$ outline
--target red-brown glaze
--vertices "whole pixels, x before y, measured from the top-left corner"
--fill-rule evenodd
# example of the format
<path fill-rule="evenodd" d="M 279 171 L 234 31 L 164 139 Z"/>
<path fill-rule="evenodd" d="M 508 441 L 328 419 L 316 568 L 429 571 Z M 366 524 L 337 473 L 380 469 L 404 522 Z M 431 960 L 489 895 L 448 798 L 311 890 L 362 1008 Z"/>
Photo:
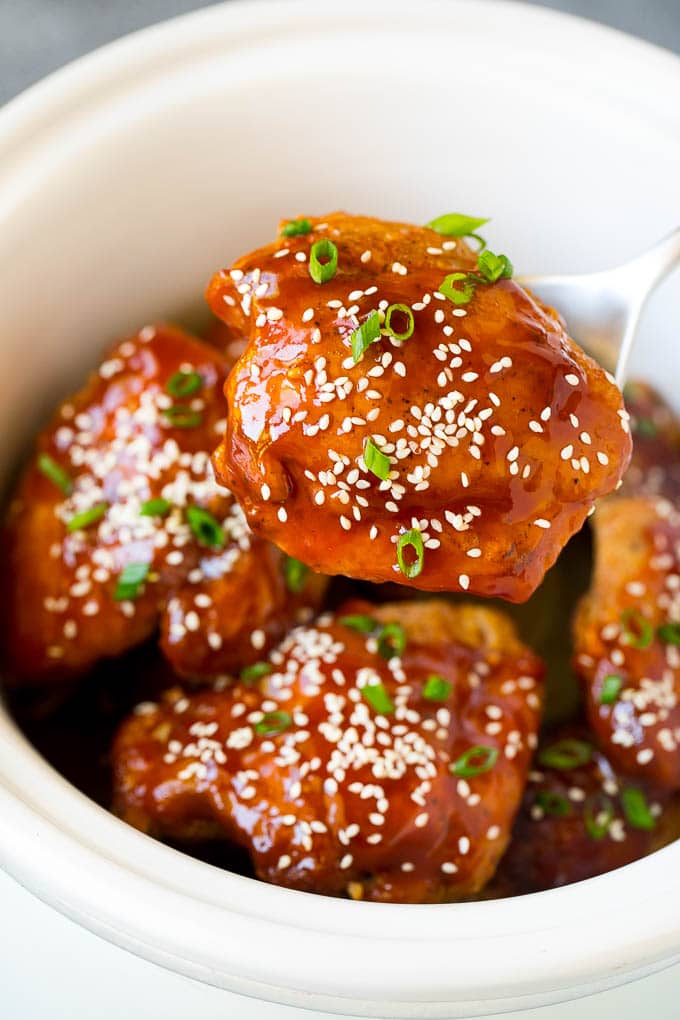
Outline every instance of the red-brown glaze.
<path fill-rule="evenodd" d="M 447 240 L 429 229 L 336 213 L 316 221 L 310 235 L 280 239 L 214 276 L 207 293 L 210 307 L 237 334 L 249 334 L 250 343 L 229 377 L 227 392 L 231 410 L 225 441 L 215 459 L 218 475 L 236 494 L 253 529 L 317 570 L 380 582 L 392 580 L 424 590 L 463 590 L 522 602 L 531 594 L 570 536 L 580 528 L 595 499 L 614 488 L 630 457 L 630 439 L 621 394 L 607 375 L 568 338 L 559 320 L 511 280 L 479 286 L 468 306 L 456 306 L 437 291 L 448 273 L 474 269 L 476 258 L 464 242 Z M 413 309 L 415 332 L 403 344 L 386 335 L 369 347 L 359 364 L 352 363 L 351 334 L 370 312 L 395 302 Z M 395 542 L 412 527 L 421 532 L 425 548 L 423 571 L 410 581 L 399 572 Z M 308 256 L 313 242 L 329 237 L 338 247 L 338 272 L 332 280 L 319 286 L 309 277 Z M 362 455 L 368 437 L 390 458 L 391 476 L 383 483 L 366 468 Z"/>
<path fill-rule="evenodd" d="M 677 803 L 669 803 L 668 796 L 636 780 L 631 781 L 617 774 L 607 756 L 593 746 L 589 732 L 582 727 L 570 727 L 545 738 L 539 747 L 536 764 L 530 773 L 522 805 L 515 822 L 509 847 L 487 892 L 507 896 L 553 888 L 592 877 L 620 867 L 653 851 L 680 835 L 680 817 Z M 566 741 L 576 741 L 591 752 L 589 760 L 572 768 L 556 768 L 541 764 L 542 755 Z M 641 790 L 650 819 L 639 819 L 625 807 L 626 793 L 631 787 Z M 653 828 L 640 827 L 641 822 Z"/>
<path fill-rule="evenodd" d="M 293 632 L 269 658 L 273 671 L 254 685 L 241 684 L 187 698 L 176 688 L 159 704 L 144 704 L 122 727 L 113 747 L 117 810 L 126 820 L 146 831 L 175 838 L 222 837 L 247 847 L 259 877 L 274 883 L 321 893 L 397 902 L 454 900 L 479 890 L 490 877 L 504 849 L 524 785 L 542 704 L 542 664 L 517 638 L 511 623 L 496 611 L 431 602 L 377 606 L 356 602 Z M 383 658 L 376 639 L 342 623 L 347 614 L 368 614 L 378 625 L 398 621 L 407 635 L 402 657 Z M 451 774 L 450 765 L 477 744 L 496 749 L 499 757 L 490 769 L 467 779 Z M 381 715 L 360 692 L 377 681 L 384 686 L 396 710 Z M 291 727 L 271 736 L 255 731 L 265 713 L 288 712 Z M 422 686 L 432 673 L 444 678 L 453 686 L 442 702 L 425 699 Z"/>
<path fill-rule="evenodd" d="M 618 493 L 623 496 L 660 496 L 673 501 L 676 505 L 680 505 L 680 421 L 661 395 L 648 384 L 638 381 L 627 382 L 624 392 L 626 407 L 631 416 L 631 430 L 633 438 L 633 456 Z"/>
<path fill-rule="evenodd" d="M 603 501 L 594 517 L 595 561 L 592 587 L 581 603 L 574 620 L 575 665 L 584 683 L 588 720 L 598 740 L 616 767 L 629 774 L 638 775 L 673 791 L 680 788 L 680 512 L 667 500 L 644 497 L 620 498 Z M 621 678 L 621 691 L 613 704 L 601 704 L 602 685 L 607 675 Z"/>
<path fill-rule="evenodd" d="M 49 426 L 43 431 L 11 505 L 6 528 L 6 611 L 3 627 L 13 674 L 31 684 L 57 681 L 86 672 L 102 657 L 118 655 L 149 637 L 162 619 L 163 649 L 178 673 L 194 677 L 211 677 L 255 659 L 292 624 L 305 596 L 290 598 L 281 575 L 282 554 L 252 535 L 234 498 L 215 481 L 209 458 L 225 420 L 226 406 L 221 394 L 227 366 L 215 350 L 171 326 L 147 327 L 116 346 L 80 392 L 62 404 Z M 208 509 L 224 529 L 223 545 L 209 549 L 197 541 L 186 520 L 186 507 L 194 505 Z M 121 570 L 129 563 L 150 563 L 149 577 L 134 600 L 115 601 L 114 594 Z M 183 400 L 171 397 L 165 389 L 169 380 L 180 369 L 201 374 L 200 390 Z M 38 456 L 47 453 L 72 480 L 72 493 L 68 496 L 38 469 Z M 69 534 L 66 524 L 74 515 L 102 503 L 109 504 L 104 517 L 81 530 Z M 190 427 L 175 427 L 164 412 L 171 405 L 184 404 L 197 416 Z M 166 516 L 142 516 L 139 509 L 146 500 L 162 496 L 173 505 Z M 319 581 L 308 586 L 316 594 Z"/>

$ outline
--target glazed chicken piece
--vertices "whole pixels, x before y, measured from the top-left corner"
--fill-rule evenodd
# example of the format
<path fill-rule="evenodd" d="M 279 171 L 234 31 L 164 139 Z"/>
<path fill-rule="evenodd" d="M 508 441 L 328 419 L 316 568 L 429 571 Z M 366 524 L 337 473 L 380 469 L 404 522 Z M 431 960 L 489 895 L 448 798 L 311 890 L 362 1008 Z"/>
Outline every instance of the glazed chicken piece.
<path fill-rule="evenodd" d="M 633 438 L 633 456 L 618 493 L 623 496 L 660 496 L 674 501 L 676 505 L 680 505 L 680 421 L 661 395 L 648 384 L 637 381 L 627 383 L 624 392 L 626 407 L 631 416 L 631 430 Z"/>
<path fill-rule="evenodd" d="M 572 727 L 545 738 L 539 747 L 513 831 L 509 847 L 487 892 L 507 896 L 553 888 L 595 876 L 622 866 L 651 852 L 680 836 L 680 814 L 677 801 L 637 780 L 629 780 L 616 773 L 608 757 L 594 746 L 587 730 L 582 727 Z"/>
<path fill-rule="evenodd" d="M 163 650 L 178 674 L 209 678 L 252 661 L 284 634 L 308 599 L 314 602 L 322 582 L 250 532 L 241 509 L 228 491 L 216 483 L 209 458 L 227 411 L 221 392 L 228 365 L 214 350 L 174 327 L 148 327 L 115 347 L 79 393 L 62 404 L 50 425 L 43 431 L 11 505 L 5 534 L 6 544 L 4 637 L 16 682 L 47 683 L 83 674 L 103 657 L 116 656 L 151 636 L 161 621 Z"/>
<path fill-rule="evenodd" d="M 522 602 L 533 592 L 569 537 L 581 526 L 595 499 L 613 489 L 629 461 L 630 437 L 622 397 L 613 380 L 569 339 L 558 317 L 508 278 L 510 262 L 487 251 L 477 257 L 463 240 L 446 239 L 431 229 L 336 213 L 322 219 L 296 221 L 297 236 L 284 236 L 215 275 L 206 293 L 211 309 L 236 333 L 251 339 L 228 381 L 229 420 L 225 440 L 215 459 L 217 475 L 238 497 L 252 528 L 316 570 L 379 582 L 390 580 L 424 590 L 460 590 Z"/>
<path fill-rule="evenodd" d="M 155 835 L 178 839 L 223 838 L 248 848 L 258 877 L 291 888 L 371 900 L 411 902 L 455 900 L 479 890 L 491 876 L 504 849 L 524 785 L 542 703 L 542 664 L 516 637 L 512 624 L 498 612 L 474 607 L 453 607 L 441 601 L 375 606 L 355 600 L 309 626 L 296 628 L 268 658 L 245 673 L 240 684 L 187 697 L 177 688 L 159 704 L 143 703 L 121 728 L 114 746 L 116 809 L 126 821 Z"/>
<path fill-rule="evenodd" d="M 588 721 L 600 744 L 616 768 L 655 783 L 668 790 L 680 790 L 680 511 L 670 502 L 658 497 L 605 499 L 594 518 L 595 561 L 592 587 L 580 604 L 574 620 L 575 663 L 584 685 Z"/>

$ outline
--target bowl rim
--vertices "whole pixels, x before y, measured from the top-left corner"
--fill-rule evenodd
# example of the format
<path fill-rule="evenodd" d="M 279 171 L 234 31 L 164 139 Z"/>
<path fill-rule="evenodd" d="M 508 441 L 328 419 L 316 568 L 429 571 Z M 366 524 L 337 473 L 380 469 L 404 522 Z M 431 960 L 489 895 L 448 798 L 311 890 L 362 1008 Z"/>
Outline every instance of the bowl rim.
<path fill-rule="evenodd" d="M 218 986 L 280 1002 L 376 1016 L 428 1016 L 468 1016 L 553 1002 L 599 990 L 665 967 L 680 958 L 680 925 L 675 907 L 680 886 L 680 842 L 617 871 L 560 889 L 504 900 L 446 905 L 379 905 L 327 899 L 271 886 L 225 872 L 168 848 L 131 829 L 77 791 L 40 758 L 3 711 L 0 715 L 0 865 L 40 898 L 107 939 L 161 965 Z M 308 0 L 235 0 L 190 13 L 116 41 L 52 74 L 0 110 L 0 228 L 5 210 L 14 208 L 34 179 L 27 168 L 45 146 L 85 114 L 96 116 L 97 104 L 161 78 L 168 65 L 190 64 L 262 39 L 264 11 L 268 30 L 283 38 L 304 25 L 327 31 L 332 25 L 378 27 L 386 9 L 406 26 L 412 13 L 408 3 L 366 5 L 353 0 L 337 12 Z M 516 32 L 519 22 L 532 46 L 551 45 L 556 59 L 574 50 L 624 68 L 632 61 L 643 72 L 620 85 L 628 101 L 654 101 L 653 114 L 680 135 L 677 98 L 680 93 L 680 59 L 652 45 L 576 17 L 505 0 L 428 2 L 418 6 L 418 18 L 455 19 L 457 31 L 478 24 L 481 10 L 492 17 L 494 32 Z"/>

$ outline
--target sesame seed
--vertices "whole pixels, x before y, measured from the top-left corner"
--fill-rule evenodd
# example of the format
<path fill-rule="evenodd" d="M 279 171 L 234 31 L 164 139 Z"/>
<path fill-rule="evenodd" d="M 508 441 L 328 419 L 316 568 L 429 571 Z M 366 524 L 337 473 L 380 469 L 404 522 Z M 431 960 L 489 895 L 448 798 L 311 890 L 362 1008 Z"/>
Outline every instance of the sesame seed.
<path fill-rule="evenodd" d="M 253 647 L 258 650 L 261 650 L 264 646 L 266 642 L 266 635 L 264 630 L 260 629 L 255 629 L 250 636 L 250 640 Z"/>

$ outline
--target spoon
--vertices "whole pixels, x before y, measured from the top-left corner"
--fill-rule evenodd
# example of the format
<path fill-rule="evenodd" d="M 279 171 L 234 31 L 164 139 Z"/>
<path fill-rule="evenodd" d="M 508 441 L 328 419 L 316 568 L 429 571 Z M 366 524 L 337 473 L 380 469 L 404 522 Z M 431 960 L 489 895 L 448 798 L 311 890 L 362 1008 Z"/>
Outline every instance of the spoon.
<path fill-rule="evenodd" d="M 583 348 L 614 376 L 618 385 L 623 387 L 628 362 L 642 310 L 647 299 L 656 287 L 680 262 L 680 227 L 641 255 L 613 269 L 578 275 L 540 275 L 519 277 L 516 281 L 535 292 L 540 299 L 564 315 L 571 333 Z"/>

